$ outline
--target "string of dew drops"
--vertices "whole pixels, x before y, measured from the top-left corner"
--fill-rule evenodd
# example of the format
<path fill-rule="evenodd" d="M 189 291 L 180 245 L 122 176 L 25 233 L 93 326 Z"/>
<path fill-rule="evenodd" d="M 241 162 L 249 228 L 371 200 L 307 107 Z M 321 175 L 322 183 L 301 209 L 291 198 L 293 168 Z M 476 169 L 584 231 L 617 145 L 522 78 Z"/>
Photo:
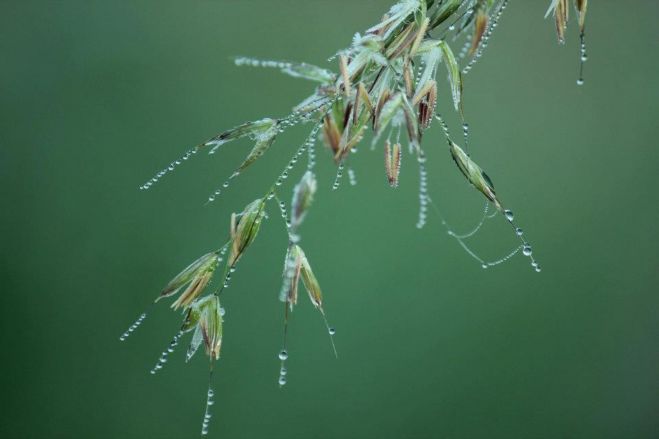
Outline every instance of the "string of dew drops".
<path fill-rule="evenodd" d="M 419 148 L 418 151 L 417 160 L 419 168 L 419 207 L 418 220 L 416 225 L 417 229 L 421 229 L 425 226 L 427 219 L 427 205 L 429 200 L 428 193 L 427 172 L 425 164 L 426 160 L 425 152 Z"/>
<path fill-rule="evenodd" d="M 482 57 L 483 51 L 487 48 L 490 39 L 494 30 L 497 26 L 502 15 L 508 4 L 508 0 L 503 0 L 496 11 L 492 15 L 492 19 L 488 25 L 487 29 L 480 42 L 476 52 L 467 65 L 462 71 L 462 74 L 465 75 L 469 73 L 477 61 Z M 462 51 L 461 56 L 462 58 Z"/>
<path fill-rule="evenodd" d="M 278 354 L 278 358 L 280 361 L 280 366 L 278 382 L 281 389 L 287 382 L 287 373 L 286 362 L 288 358 L 287 340 L 289 304 L 288 297 L 288 287 L 285 292 L 284 311 L 283 333 L 282 344 L 282 348 Z M 291 266 L 295 264 L 287 255 L 286 270 L 286 277 L 288 277 Z M 292 282 L 293 274 L 291 274 L 290 278 Z M 290 281 L 288 285 L 290 289 Z"/>
<path fill-rule="evenodd" d="M 336 190 L 340 187 L 341 181 L 342 178 L 345 165 L 343 161 L 341 161 L 338 165 L 336 174 L 334 182 L 332 186 L 332 190 Z"/>
<path fill-rule="evenodd" d="M 155 374 L 164 367 L 167 362 L 168 358 L 167 358 L 169 354 L 173 353 L 175 349 L 178 344 L 181 337 L 182 337 L 185 331 L 181 330 L 174 336 L 172 340 L 169 344 L 166 350 L 163 351 L 157 363 L 150 372 L 151 374 Z"/>
<path fill-rule="evenodd" d="M 588 58 L 586 51 L 585 37 L 585 33 L 581 31 L 580 36 L 580 49 L 579 72 L 579 76 L 577 80 L 577 85 L 584 85 L 584 65 Z"/>
<path fill-rule="evenodd" d="M 212 372 L 213 374 L 212 365 L 211 361 L 211 368 L 209 372 L 209 380 L 205 407 L 204 416 L 202 423 L 201 436 L 205 436 L 208 435 L 210 422 L 212 415 L 210 411 L 211 406 L 214 404 L 214 391 L 212 388 Z"/>
<path fill-rule="evenodd" d="M 147 316 L 147 312 L 143 312 L 136 320 L 119 338 L 119 340 L 123 342 L 124 341 L 142 324 L 144 320 Z"/>
<path fill-rule="evenodd" d="M 158 172 L 150 179 L 140 186 L 140 190 L 146 190 L 150 189 L 153 185 L 157 183 L 167 174 L 173 172 L 176 168 L 189 159 L 199 151 L 201 144 L 187 151 L 178 159 L 173 161 L 169 165 Z"/>

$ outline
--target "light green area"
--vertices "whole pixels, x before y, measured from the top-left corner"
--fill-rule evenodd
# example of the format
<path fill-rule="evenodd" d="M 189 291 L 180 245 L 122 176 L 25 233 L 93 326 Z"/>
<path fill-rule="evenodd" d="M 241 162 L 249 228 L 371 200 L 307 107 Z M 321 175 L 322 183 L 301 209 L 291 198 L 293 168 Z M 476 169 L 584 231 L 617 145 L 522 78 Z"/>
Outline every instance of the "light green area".
<path fill-rule="evenodd" d="M 557 46 L 552 20 L 542 20 L 548 2 L 511 1 L 481 61 L 464 80 L 464 110 L 471 127 L 470 153 L 495 182 L 498 197 L 515 212 L 544 270 L 538 275 L 521 254 L 502 266 L 483 270 L 448 236 L 433 213 L 424 231 L 416 230 L 418 173 L 412 156 L 404 154 L 398 190 L 387 187 L 382 150 L 372 153 L 364 146 L 351 158 L 360 184 L 330 191 L 335 174 L 330 153 L 318 147 L 318 193 L 300 231 L 305 252 L 323 289 L 325 312 L 337 331 L 338 360 L 334 358 L 321 317 L 302 293 L 289 326 L 288 384 L 280 390 L 277 383 L 283 309 L 278 299 L 287 238 L 275 205 L 221 300 L 226 309 L 222 355 L 215 374 L 216 400 L 210 438 L 652 438 L 659 432 L 658 204 L 655 187 L 658 167 L 657 2 L 636 0 L 630 2 L 592 1 L 588 10 L 586 85 L 577 87 L 578 37 L 572 20 L 567 47 Z M 182 320 L 162 301 L 124 344 L 117 339 L 174 275 L 201 254 L 220 247 L 229 233 L 229 215 L 265 193 L 305 134 L 301 129 L 281 136 L 262 158 L 243 173 L 215 203 L 204 206 L 207 197 L 242 161 L 252 146 L 243 140 L 226 144 L 212 157 L 198 155 L 147 192 L 137 189 L 156 171 L 201 141 L 247 120 L 281 116 L 313 90 L 314 84 L 269 70 L 233 66 L 230 57 L 241 55 L 306 62 L 336 69 L 324 60 L 381 17 L 389 1 L 10 1 L 0 3 L 0 193 L 2 197 L 0 263 L 2 349 L 0 438 L 195 438 L 201 428 L 208 367 L 201 354 L 185 365 L 182 345 L 156 377 L 148 374 Z M 453 164 L 438 123 L 425 135 L 431 195 L 458 230 L 467 230 L 479 220 L 483 200 Z M 517 241 L 500 216 L 470 243 L 489 260 L 504 255 Z M 460 133 L 445 69 L 438 76 L 440 106 L 457 138 Z M 303 167 L 293 173 L 283 196 L 289 200 Z"/>

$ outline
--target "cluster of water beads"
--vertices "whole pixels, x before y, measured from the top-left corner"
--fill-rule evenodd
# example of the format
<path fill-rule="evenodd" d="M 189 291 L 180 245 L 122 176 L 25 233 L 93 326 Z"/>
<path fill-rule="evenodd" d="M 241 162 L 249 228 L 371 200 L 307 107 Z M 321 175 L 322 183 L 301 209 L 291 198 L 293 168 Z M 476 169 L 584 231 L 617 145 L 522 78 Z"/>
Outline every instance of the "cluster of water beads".
<path fill-rule="evenodd" d="M 181 158 L 174 161 L 160 171 L 153 177 L 142 185 L 140 186 L 140 190 L 148 190 L 162 178 L 167 174 L 175 170 L 176 167 L 180 165 L 187 160 L 193 155 L 197 153 L 199 147 L 195 147 L 195 148 L 188 150 Z"/>
<path fill-rule="evenodd" d="M 464 150 L 468 153 L 469 124 L 465 122 L 463 122 L 462 126 L 463 132 L 464 146 Z"/>
<path fill-rule="evenodd" d="M 235 264 L 228 269 L 223 282 L 220 292 L 226 289 L 230 286 L 230 281 L 233 273 L 235 273 L 236 269 Z"/>
<path fill-rule="evenodd" d="M 230 184 L 230 180 L 237 177 L 240 173 L 236 170 L 229 178 L 223 182 L 222 186 L 216 189 L 208 198 L 208 202 L 212 202 L 216 200 L 217 197 L 221 194 L 223 189 L 227 189 L 228 188 Z"/>
<path fill-rule="evenodd" d="M 585 35 L 582 31 L 580 34 L 580 61 L 579 76 L 577 80 L 577 85 L 584 85 L 583 69 L 584 71 L 584 64 L 588 59 L 586 51 L 585 39 Z"/>
<path fill-rule="evenodd" d="M 490 23 L 488 25 L 487 29 L 480 42 L 475 54 L 467 65 L 462 71 L 462 74 L 468 74 L 473 67 L 476 62 L 480 59 L 484 51 L 487 47 L 493 31 L 497 26 L 500 19 L 503 13 L 507 6 L 508 0 L 503 0 L 496 11 L 492 16 Z"/>
<path fill-rule="evenodd" d="M 427 171 L 425 165 L 426 159 L 425 152 L 419 148 L 417 157 L 417 161 L 419 166 L 419 210 L 418 221 L 416 226 L 419 230 L 425 226 L 427 219 L 427 206 L 429 200 L 427 186 Z"/>
<path fill-rule="evenodd" d="M 334 182 L 332 188 L 332 190 L 337 190 L 340 186 L 341 180 L 342 178 L 345 165 L 343 161 L 341 161 L 338 166 Z"/>
<path fill-rule="evenodd" d="M 297 150 L 275 182 L 275 187 L 281 186 L 288 177 L 289 173 L 300 159 L 304 153 L 308 148 L 312 148 L 315 143 L 317 134 L 322 124 L 316 124 L 304 142 Z M 273 188 L 267 196 L 268 199 L 271 199 L 275 197 L 275 192 Z"/>
<path fill-rule="evenodd" d="M 507 209 L 503 211 L 506 219 L 510 224 L 514 230 L 515 234 L 520 240 L 522 244 L 521 246 L 522 254 L 530 258 L 532 267 L 534 268 L 536 272 L 540 272 L 541 268 L 537 261 L 534 258 L 533 254 L 532 247 L 529 242 L 525 238 L 522 229 L 515 224 L 513 211 Z"/>
<path fill-rule="evenodd" d="M 202 427 L 201 434 L 203 436 L 207 436 L 210 422 L 212 415 L 210 412 L 210 408 L 214 403 L 214 392 L 209 383 L 209 387 L 208 387 L 206 404 L 204 416 L 202 423 Z"/>
<path fill-rule="evenodd" d="M 293 63 L 280 61 L 268 60 L 263 60 L 254 58 L 246 57 L 236 57 L 234 61 L 236 66 L 244 66 L 259 67 L 268 68 L 287 69 L 293 67 Z"/>
<path fill-rule="evenodd" d="M 169 354 L 174 352 L 175 349 L 178 344 L 179 340 L 183 335 L 185 331 L 179 331 L 173 338 L 169 345 L 167 349 L 163 351 L 158 361 L 154 367 L 150 372 L 151 374 L 155 374 L 164 367 L 167 361 L 167 358 Z"/>
<path fill-rule="evenodd" d="M 284 221 L 285 224 L 288 232 L 290 237 L 290 235 L 291 223 L 288 215 L 288 211 L 286 205 L 284 201 L 279 200 L 278 202 L 278 206 L 280 211 L 280 215 Z"/>
<path fill-rule="evenodd" d="M 308 122 L 316 112 L 321 111 L 326 106 L 330 105 L 337 100 L 337 98 L 331 99 L 324 97 L 320 97 L 315 101 L 311 103 L 317 104 L 310 108 L 306 108 L 305 111 L 297 110 L 293 111 L 289 116 L 278 120 L 279 132 L 284 133 L 285 129 L 293 127 L 301 123 Z"/>
<path fill-rule="evenodd" d="M 121 341 L 125 341 L 142 323 L 146 317 L 147 315 L 146 313 L 142 313 L 134 323 L 120 336 L 119 340 Z"/>
<path fill-rule="evenodd" d="M 321 125 L 318 125 L 309 137 L 307 141 L 307 159 L 308 157 L 307 168 L 308 170 L 312 170 L 315 166 L 316 160 L 315 146 L 316 140 L 316 136 Z"/>
<path fill-rule="evenodd" d="M 285 385 L 287 381 L 287 368 L 285 367 L 285 363 L 288 358 L 288 353 L 286 349 L 283 349 L 279 352 L 278 357 L 281 363 L 280 368 L 278 382 L 279 386 L 281 387 Z"/>
<path fill-rule="evenodd" d="M 238 57 L 234 59 L 235 66 L 246 66 L 264 68 L 273 68 L 281 70 L 285 73 L 295 77 L 300 77 L 299 73 L 295 72 L 296 67 L 305 67 L 309 65 L 305 63 L 293 63 L 285 61 L 271 60 L 265 60 L 248 57 Z M 320 69 L 324 71 L 324 75 L 329 79 L 333 77 L 333 73 L 324 69 Z"/>
<path fill-rule="evenodd" d="M 353 168 L 349 167 L 348 170 L 348 172 L 349 182 L 351 186 L 356 186 L 357 184 L 357 179 L 356 174 Z"/>

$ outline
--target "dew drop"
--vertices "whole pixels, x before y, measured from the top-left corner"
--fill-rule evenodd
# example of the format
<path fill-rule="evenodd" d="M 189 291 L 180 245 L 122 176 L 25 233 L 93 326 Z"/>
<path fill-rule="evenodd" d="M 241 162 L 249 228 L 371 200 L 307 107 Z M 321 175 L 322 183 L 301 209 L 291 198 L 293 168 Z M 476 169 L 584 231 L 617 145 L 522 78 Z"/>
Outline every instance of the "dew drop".
<path fill-rule="evenodd" d="M 286 377 L 284 376 L 280 376 L 278 382 L 280 386 L 284 386 L 285 385 L 287 381 L 286 382 Z"/>
<path fill-rule="evenodd" d="M 279 359 L 283 361 L 287 360 L 288 356 L 288 354 L 286 350 L 281 350 L 278 356 Z"/>
<path fill-rule="evenodd" d="M 584 80 L 581 78 L 579 78 L 576 83 L 580 86 L 584 84 Z"/>
<path fill-rule="evenodd" d="M 504 213 L 505 218 L 509 221 L 512 222 L 514 219 L 514 215 L 512 211 L 510 210 L 505 210 Z"/>
<path fill-rule="evenodd" d="M 328 332 L 331 336 L 335 335 L 336 331 L 334 327 L 330 327 L 329 329 L 328 327 Z"/>
<path fill-rule="evenodd" d="M 523 234 L 523 230 L 521 228 L 517 227 L 515 230 L 516 235 L 518 236 L 522 236 Z"/>
<path fill-rule="evenodd" d="M 532 254 L 532 248 L 529 244 L 525 244 L 523 247 L 522 252 L 525 256 L 531 256 Z"/>

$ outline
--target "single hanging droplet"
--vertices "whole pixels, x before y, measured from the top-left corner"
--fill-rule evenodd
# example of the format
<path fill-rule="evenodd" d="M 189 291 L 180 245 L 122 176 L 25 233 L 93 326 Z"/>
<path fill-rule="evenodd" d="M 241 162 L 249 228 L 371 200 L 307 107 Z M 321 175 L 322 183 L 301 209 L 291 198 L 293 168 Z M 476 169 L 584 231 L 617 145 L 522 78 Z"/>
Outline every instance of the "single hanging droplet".
<path fill-rule="evenodd" d="M 286 377 L 284 376 L 280 376 L 278 382 L 280 386 L 284 386 L 286 383 Z"/>
<path fill-rule="evenodd" d="M 515 232 L 517 236 L 522 236 L 523 234 L 523 230 L 519 227 L 515 229 Z"/>
<path fill-rule="evenodd" d="M 514 215 L 512 211 L 510 210 L 505 210 L 504 213 L 505 218 L 509 221 L 512 222 L 514 219 Z"/>
<path fill-rule="evenodd" d="M 279 359 L 283 361 L 287 360 L 288 356 L 288 354 L 286 350 L 281 350 L 278 356 Z"/>
<path fill-rule="evenodd" d="M 333 336 L 334 334 L 335 336 L 336 331 L 334 327 L 329 327 L 331 328 L 328 328 L 329 335 Z"/>
<path fill-rule="evenodd" d="M 529 244 L 525 244 L 522 251 L 525 256 L 531 256 L 532 254 L 532 249 L 530 245 Z"/>

